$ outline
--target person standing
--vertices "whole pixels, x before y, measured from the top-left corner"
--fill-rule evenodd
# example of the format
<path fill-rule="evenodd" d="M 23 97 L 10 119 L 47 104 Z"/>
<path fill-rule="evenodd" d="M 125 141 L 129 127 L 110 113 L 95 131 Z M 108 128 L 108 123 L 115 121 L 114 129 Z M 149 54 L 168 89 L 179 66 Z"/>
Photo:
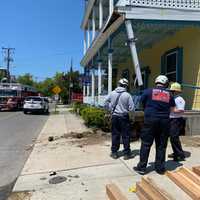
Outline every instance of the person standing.
<path fill-rule="evenodd" d="M 170 118 L 169 120 L 170 111 L 175 105 L 174 99 L 170 93 L 167 89 L 169 82 L 167 77 L 163 75 L 159 75 L 155 81 L 156 87 L 150 89 L 146 89 L 143 93 L 141 97 L 141 102 L 144 107 L 144 126 L 141 132 L 141 141 L 140 156 L 140 160 L 138 164 L 134 169 L 136 171 L 140 174 L 144 175 L 146 173 L 146 169 L 148 161 L 150 150 L 154 140 L 155 140 L 156 147 L 155 168 L 156 172 L 160 174 L 164 174 L 165 170 L 165 157 L 168 138 L 169 133 L 168 132 L 170 128 Z"/>
<path fill-rule="evenodd" d="M 174 110 L 170 113 L 170 140 L 173 151 L 173 152 L 174 153 L 167 156 L 174 159 L 174 161 L 180 161 L 185 160 L 185 157 L 179 137 L 180 134 L 182 129 L 184 126 L 185 122 L 183 116 L 183 115 L 185 108 L 185 100 L 179 95 L 182 93 L 182 89 L 180 84 L 176 82 L 171 85 L 170 90 L 172 92 L 175 102 L 176 105 Z"/>
<path fill-rule="evenodd" d="M 128 84 L 128 80 L 124 78 L 119 80 L 117 88 L 109 94 L 105 101 L 105 107 L 109 110 L 110 110 L 112 117 L 112 136 L 111 155 L 110 155 L 113 159 L 117 159 L 119 157 L 119 153 L 118 153 L 120 146 L 120 139 L 122 135 L 122 140 L 124 148 L 124 159 L 126 160 L 131 158 L 132 157 L 130 147 L 130 131 L 129 112 L 134 112 L 134 105 L 133 100 L 131 96 L 127 91 Z"/>

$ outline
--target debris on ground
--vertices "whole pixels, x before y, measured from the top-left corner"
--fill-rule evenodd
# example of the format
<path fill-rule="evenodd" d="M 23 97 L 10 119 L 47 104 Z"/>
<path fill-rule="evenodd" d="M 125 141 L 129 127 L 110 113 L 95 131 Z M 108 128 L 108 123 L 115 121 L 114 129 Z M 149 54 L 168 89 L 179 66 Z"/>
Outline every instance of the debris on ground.
<path fill-rule="evenodd" d="M 8 199 L 9 200 L 30 200 L 32 195 L 31 192 L 13 192 Z"/>
<path fill-rule="evenodd" d="M 52 173 L 51 171 L 49 175 L 51 176 L 55 176 L 57 173 L 54 171 L 52 171 Z"/>
<path fill-rule="evenodd" d="M 53 136 L 49 136 L 48 139 L 49 143 L 50 142 L 54 141 L 54 137 Z"/>
<path fill-rule="evenodd" d="M 58 176 L 53 178 L 52 177 L 49 181 L 49 184 L 59 184 L 64 182 L 67 181 L 67 178 L 63 176 Z"/>

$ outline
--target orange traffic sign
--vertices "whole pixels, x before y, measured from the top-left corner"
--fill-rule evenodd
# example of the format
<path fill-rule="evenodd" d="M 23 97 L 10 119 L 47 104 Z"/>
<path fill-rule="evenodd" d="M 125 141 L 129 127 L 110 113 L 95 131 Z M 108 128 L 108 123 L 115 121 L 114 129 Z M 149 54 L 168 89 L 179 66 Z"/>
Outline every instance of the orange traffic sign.
<path fill-rule="evenodd" d="M 55 86 L 52 90 L 55 94 L 58 94 L 62 91 L 60 87 L 59 86 Z"/>

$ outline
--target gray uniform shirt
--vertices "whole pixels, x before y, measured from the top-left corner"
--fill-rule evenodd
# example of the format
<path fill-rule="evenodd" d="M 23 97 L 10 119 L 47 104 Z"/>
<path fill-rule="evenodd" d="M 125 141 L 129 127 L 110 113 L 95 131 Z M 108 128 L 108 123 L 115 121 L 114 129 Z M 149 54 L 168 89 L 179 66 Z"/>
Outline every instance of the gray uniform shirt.
<path fill-rule="evenodd" d="M 134 111 L 134 104 L 133 100 L 131 96 L 127 91 L 126 93 L 126 89 L 122 87 L 118 87 L 108 95 L 105 101 L 105 108 L 111 111 L 111 113 L 115 105 L 115 103 L 119 94 L 121 93 L 121 95 L 119 99 L 118 103 L 113 114 L 113 115 L 122 116 Z"/>

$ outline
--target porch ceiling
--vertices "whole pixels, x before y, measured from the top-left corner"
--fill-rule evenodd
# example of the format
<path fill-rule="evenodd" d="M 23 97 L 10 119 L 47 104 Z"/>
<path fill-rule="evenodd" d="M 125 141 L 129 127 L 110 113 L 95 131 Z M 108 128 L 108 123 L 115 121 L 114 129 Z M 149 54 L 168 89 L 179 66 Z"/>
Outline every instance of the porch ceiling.
<path fill-rule="evenodd" d="M 176 33 L 178 31 L 186 27 L 200 26 L 200 22 L 192 22 L 170 21 L 165 21 L 145 20 L 132 20 L 132 23 L 135 35 L 136 40 L 136 45 L 138 52 L 146 48 L 150 48 L 155 44 L 159 42 L 165 38 L 169 37 Z M 131 58 L 130 49 L 129 50 L 128 39 L 126 33 L 125 25 L 123 24 L 116 32 L 112 34 L 112 39 L 113 59 L 113 68 L 117 68 L 119 67 L 126 62 L 126 60 Z M 107 66 L 108 52 L 108 48 L 107 41 L 101 49 L 101 58 L 103 62 L 103 66 Z M 98 56 L 96 56 L 93 61 L 93 65 L 97 66 L 98 58 Z"/>

